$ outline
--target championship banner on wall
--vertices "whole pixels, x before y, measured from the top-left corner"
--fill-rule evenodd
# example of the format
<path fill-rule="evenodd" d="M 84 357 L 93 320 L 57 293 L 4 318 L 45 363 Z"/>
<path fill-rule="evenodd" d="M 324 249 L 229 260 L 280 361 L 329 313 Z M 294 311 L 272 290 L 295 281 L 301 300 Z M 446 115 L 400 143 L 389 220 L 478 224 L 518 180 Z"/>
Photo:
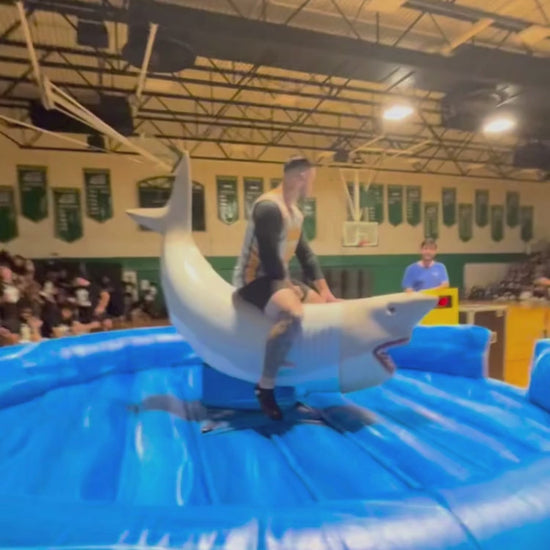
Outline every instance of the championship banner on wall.
<path fill-rule="evenodd" d="M 253 206 L 256 200 L 263 194 L 264 187 L 263 178 L 255 178 L 245 177 L 243 182 L 244 188 L 244 201 L 245 219 L 249 220 L 251 212 Z"/>
<path fill-rule="evenodd" d="M 420 186 L 407 186 L 406 191 L 406 199 L 407 221 L 408 225 L 415 226 L 421 223 L 421 219 L 422 190 Z"/>
<path fill-rule="evenodd" d="M 18 183 L 20 196 L 21 212 L 22 216 L 34 222 L 38 222 L 47 218 L 48 214 L 47 177 L 47 168 L 38 166 L 17 166 Z"/>
<path fill-rule="evenodd" d="M 218 176 L 216 179 L 217 185 L 217 205 L 218 219 L 225 224 L 230 225 L 236 222 L 239 218 L 239 207 L 237 189 L 237 178 L 235 177 Z"/>
<path fill-rule="evenodd" d="M 113 217 L 111 186 L 109 170 L 83 169 L 86 205 L 86 213 L 89 218 L 101 223 L 107 221 Z"/>
<path fill-rule="evenodd" d="M 439 233 L 439 204 L 435 202 L 428 202 L 424 204 L 424 238 L 431 238 L 437 240 Z"/>
<path fill-rule="evenodd" d="M 83 234 L 82 212 L 80 194 L 80 190 L 76 188 L 52 188 L 54 207 L 54 219 L 55 237 L 63 241 L 70 243 L 82 238 Z"/>
<path fill-rule="evenodd" d="M 518 226 L 520 222 L 520 197 L 518 192 L 506 192 L 506 226 L 513 228 Z"/>
<path fill-rule="evenodd" d="M 381 223 L 384 221 L 384 189 L 382 184 L 370 184 L 367 190 L 364 186 L 361 186 L 360 205 L 366 215 L 365 217 L 366 221 Z"/>
<path fill-rule="evenodd" d="M 15 239 L 18 235 L 17 218 L 15 208 L 15 191 L 13 187 L 5 186 L 0 186 L 0 242 L 5 243 Z"/>
<path fill-rule="evenodd" d="M 475 219 L 477 227 L 486 227 L 489 222 L 489 190 L 476 190 L 475 195 Z"/>
<path fill-rule="evenodd" d="M 456 213 L 457 205 L 456 192 L 456 188 L 442 188 L 442 212 L 443 224 L 448 227 L 453 226 L 456 222 Z"/>
<path fill-rule="evenodd" d="M 504 207 L 500 205 L 491 205 L 491 236 L 492 240 L 498 242 L 502 240 L 504 236 Z"/>
<path fill-rule="evenodd" d="M 403 221 L 403 192 L 404 188 L 403 185 L 388 185 L 387 189 L 388 213 L 388 219 L 391 225 L 395 226 L 400 225 Z"/>
<path fill-rule="evenodd" d="M 305 236 L 308 241 L 313 241 L 316 237 L 316 199 L 312 197 L 309 197 L 302 200 L 300 204 L 300 208 L 302 212 L 304 217 L 303 224 L 303 231 Z"/>
<path fill-rule="evenodd" d="M 519 215 L 521 230 L 521 237 L 522 241 L 527 242 L 531 241 L 534 236 L 534 206 L 521 206 Z"/>
<path fill-rule="evenodd" d="M 473 223 L 474 211 L 473 204 L 469 203 L 469 204 L 462 203 L 458 205 L 458 227 L 459 237 L 461 241 L 466 242 L 472 239 L 473 235 Z"/>

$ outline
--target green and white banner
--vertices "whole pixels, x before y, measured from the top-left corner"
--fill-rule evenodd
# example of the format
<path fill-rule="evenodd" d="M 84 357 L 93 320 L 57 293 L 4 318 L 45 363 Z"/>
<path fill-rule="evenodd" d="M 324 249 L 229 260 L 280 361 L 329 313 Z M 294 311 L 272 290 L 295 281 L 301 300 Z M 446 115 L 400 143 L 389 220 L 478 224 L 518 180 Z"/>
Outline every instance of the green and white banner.
<path fill-rule="evenodd" d="M 7 186 L 0 186 L 0 242 L 5 243 L 15 239 L 18 235 L 17 217 L 15 207 L 15 191 L 13 187 Z"/>
<path fill-rule="evenodd" d="M 387 189 L 388 203 L 388 219 L 391 225 L 395 226 L 400 225 L 403 221 L 403 192 L 404 188 L 403 185 L 388 185 Z"/>
<path fill-rule="evenodd" d="M 520 197 L 519 192 L 506 192 L 506 225 L 511 228 L 519 226 L 520 221 L 519 219 L 520 215 Z"/>
<path fill-rule="evenodd" d="M 424 237 L 427 238 L 437 239 L 439 235 L 439 204 L 435 202 L 428 202 L 424 204 Z"/>
<path fill-rule="evenodd" d="M 54 221 L 55 237 L 63 241 L 70 243 L 82 238 L 83 234 L 82 211 L 80 193 L 80 189 L 74 188 L 52 188 L 54 207 Z"/>
<path fill-rule="evenodd" d="M 443 224 L 449 227 L 453 226 L 456 222 L 457 199 L 456 194 L 456 188 L 442 188 L 442 212 Z"/>
<path fill-rule="evenodd" d="M 475 219 L 477 227 L 486 227 L 489 222 L 489 190 L 476 190 L 475 195 Z"/>
<path fill-rule="evenodd" d="M 360 205 L 366 215 L 365 221 L 383 223 L 384 219 L 384 192 L 383 185 L 379 184 L 372 184 L 367 188 L 362 186 L 361 189 Z"/>
<path fill-rule="evenodd" d="M 230 225 L 236 222 L 239 218 L 239 207 L 237 189 L 237 178 L 233 177 L 217 176 L 217 203 L 218 219 L 225 224 Z"/>
<path fill-rule="evenodd" d="M 18 166 L 17 169 L 21 209 L 22 216 L 34 222 L 38 222 L 48 217 L 47 177 L 47 168 L 38 166 Z"/>
<path fill-rule="evenodd" d="M 498 242 L 502 240 L 504 236 L 504 207 L 500 205 L 491 205 L 491 237 L 494 241 Z"/>
<path fill-rule="evenodd" d="M 523 242 L 528 242 L 532 240 L 534 236 L 534 206 L 522 206 L 520 209 L 521 238 Z"/>
<path fill-rule="evenodd" d="M 421 221 L 422 190 L 421 186 L 406 186 L 406 201 L 407 219 L 407 223 L 412 226 L 418 225 Z"/>
<path fill-rule="evenodd" d="M 110 175 L 109 170 L 102 170 L 84 169 L 85 196 L 86 198 L 86 212 L 88 217 L 101 223 L 113 218 L 112 197 Z"/>
<path fill-rule="evenodd" d="M 303 231 L 308 241 L 313 241 L 316 237 L 316 199 L 312 197 L 309 197 L 304 199 L 301 203 L 301 209 L 304 216 L 303 227 Z"/>
<path fill-rule="evenodd" d="M 473 223 L 474 211 L 473 204 L 469 203 L 469 204 L 462 203 L 458 205 L 458 225 L 459 237 L 461 241 L 466 242 L 472 239 L 473 235 Z"/>
<path fill-rule="evenodd" d="M 263 193 L 263 185 L 264 187 L 263 179 L 259 178 L 252 178 L 244 177 L 244 195 L 245 215 L 245 219 L 249 219 L 254 203 Z"/>

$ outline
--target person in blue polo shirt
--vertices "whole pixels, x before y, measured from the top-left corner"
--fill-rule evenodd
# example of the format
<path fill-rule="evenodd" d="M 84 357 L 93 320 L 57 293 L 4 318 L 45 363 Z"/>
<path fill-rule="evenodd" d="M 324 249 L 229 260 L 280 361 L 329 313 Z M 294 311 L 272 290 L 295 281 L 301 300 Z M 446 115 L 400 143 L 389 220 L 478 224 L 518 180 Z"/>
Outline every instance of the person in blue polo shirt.
<path fill-rule="evenodd" d="M 435 261 L 437 250 L 436 242 L 432 239 L 425 239 L 421 245 L 421 260 L 408 266 L 403 277 L 402 286 L 405 291 L 410 292 L 438 288 L 445 288 L 449 287 L 449 280 L 447 271 L 444 264 Z"/>

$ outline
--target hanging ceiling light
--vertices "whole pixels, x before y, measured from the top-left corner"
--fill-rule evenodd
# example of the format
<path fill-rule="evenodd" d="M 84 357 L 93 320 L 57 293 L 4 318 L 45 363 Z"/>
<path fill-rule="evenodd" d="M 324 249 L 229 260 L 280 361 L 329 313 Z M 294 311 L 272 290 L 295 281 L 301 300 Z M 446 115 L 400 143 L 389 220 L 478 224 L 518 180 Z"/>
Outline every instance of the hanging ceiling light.
<path fill-rule="evenodd" d="M 409 105 L 405 104 L 393 104 L 386 108 L 383 112 L 383 118 L 386 120 L 390 120 L 395 121 L 402 120 L 410 116 L 414 112 L 413 108 Z"/>
<path fill-rule="evenodd" d="M 484 133 L 502 133 L 508 131 L 512 129 L 516 126 L 516 119 L 510 115 L 497 115 L 487 119 L 484 123 L 483 128 Z"/>

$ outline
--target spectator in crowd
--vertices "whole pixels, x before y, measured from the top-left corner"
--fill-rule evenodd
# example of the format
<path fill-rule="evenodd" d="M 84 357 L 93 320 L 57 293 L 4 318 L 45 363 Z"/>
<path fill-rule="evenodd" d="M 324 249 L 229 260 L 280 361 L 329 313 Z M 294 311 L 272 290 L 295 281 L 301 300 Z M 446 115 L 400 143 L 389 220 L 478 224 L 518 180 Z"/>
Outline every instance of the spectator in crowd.
<path fill-rule="evenodd" d="M 21 291 L 22 297 L 30 303 L 35 315 L 40 316 L 40 309 L 41 299 L 40 294 L 42 289 L 38 281 L 35 280 L 35 271 L 34 264 L 31 260 L 26 260 L 24 273 L 19 276 L 19 287 Z"/>
<path fill-rule="evenodd" d="M 71 301 L 76 304 L 78 322 L 90 330 L 97 329 L 100 325 L 94 320 L 95 307 L 94 307 L 97 301 L 96 288 L 86 279 L 82 277 L 75 277 L 73 281 Z"/>
<path fill-rule="evenodd" d="M 42 320 L 35 314 L 35 310 L 33 309 L 33 305 L 28 299 L 22 299 L 19 303 L 19 329 L 17 332 L 19 336 L 19 343 L 34 342 L 38 342 L 42 339 L 41 332 Z"/>
<path fill-rule="evenodd" d="M 149 283 L 149 285 L 144 291 L 142 297 L 142 308 L 143 312 L 152 318 L 158 317 L 156 302 L 158 291 L 157 287 L 155 283 Z"/>
<path fill-rule="evenodd" d="M 112 293 L 113 291 L 109 277 L 104 276 L 101 279 L 99 290 L 99 296 L 94 308 L 94 320 L 101 325 L 102 330 L 112 330 L 112 319 L 109 313 L 112 305 Z"/>
<path fill-rule="evenodd" d="M 10 265 L 3 263 L 0 267 L 0 309 L 1 325 L 4 330 L 3 333 L 5 339 L 15 344 L 18 340 L 18 336 L 20 327 L 19 316 L 19 310 L 18 306 L 21 296 L 20 290 L 16 284 L 15 277 Z"/>
<path fill-rule="evenodd" d="M 57 289 L 51 281 L 46 281 L 40 293 L 40 298 L 42 309 L 41 314 L 41 318 L 43 322 L 41 332 L 43 338 L 50 338 L 55 337 L 54 330 L 59 324 L 61 317 L 61 312 L 57 298 Z"/>
<path fill-rule="evenodd" d="M 82 327 L 76 318 L 76 309 L 75 305 L 68 301 L 67 301 L 59 305 L 59 315 L 55 322 L 55 324 L 52 328 L 52 333 L 54 337 L 63 337 L 65 336 L 83 334 Z"/>
<path fill-rule="evenodd" d="M 109 287 L 99 287 L 82 277 L 76 277 L 73 283 L 73 293 L 78 311 L 78 321 L 86 332 L 94 330 L 110 330 L 112 327 L 112 321 L 109 317 L 107 311 L 110 300 L 110 296 Z"/>
<path fill-rule="evenodd" d="M 136 303 L 136 287 L 134 283 L 128 282 L 124 282 L 124 292 L 123 296 L 124 308 L 124 317 L 126 321 L 131 321 L 132 317 L 132 312 L 134 308 L 134 304 Z"/>
<path fill-rule="evenodd" d="M 25 273 L 25 262 L 26 264 L 25 258 L 24 258 L 20 255 L 16 255 L 12 258 L 11 262 L 11 266 L 12 270 L 16 275 L 23 276 Z"/>
<path fill-rule="evenodd" d="M 550 267 L 549 262 L 542 262 L 542 260 L 540 264 L 537 268 L 535 272 L 535 285 L 546 288 L 550 288 Z"/>
<path fill-rule="evenodd" d="M 110 319 L 118 319 L 123 317 L 125 312 L 124 305 L 124 292 L 120 283 L 113 283 L 108 276 L 103 276 L 100 283 L 102 291 L 109 293 L 109 300 L 106 309 L 107 314 Z"/>

